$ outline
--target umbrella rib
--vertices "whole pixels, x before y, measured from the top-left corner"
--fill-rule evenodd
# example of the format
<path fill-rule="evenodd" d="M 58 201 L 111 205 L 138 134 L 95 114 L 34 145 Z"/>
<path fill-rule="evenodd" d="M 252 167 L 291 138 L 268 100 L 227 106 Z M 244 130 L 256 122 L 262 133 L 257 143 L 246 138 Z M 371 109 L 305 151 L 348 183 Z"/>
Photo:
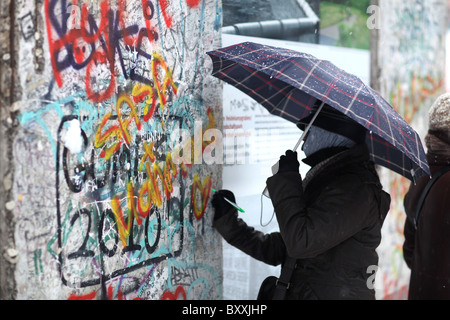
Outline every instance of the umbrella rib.
<path fill-rule="evenodd" d="M 419 139 L 415 139 L 416 141 L 416 152 L 418 156 L 420 153 Z M 419 166 L 422 167 L 423 162 L 420 158 L 419 156 L 418 160 L 419 162 Z M 427 165 L 428 167 L 428 164 Z"/>
<path fill-rule="evenodd" d="M 323 60 L 317 60 L 311 70 L 306 70 L 303 66 L 298 64 L 295 60 L 288 60 L 307 73 L 307 76 L 301 83 L 287 74 L 280 71 L 281 70 L 274 69 L 274 66 L 286 60 L 280 60 L 268 66 L 264 66 L 258 70 L 263 72 L 269 70 L 273 73 L 277 73 L 279 75 L 283 74 L 283 77 L 301 86 L 302 90 L 305 86 L 310 90 L 314 92 L 319 96 L 324 97 L 324 95 L 317 91 L 311 88 L 306 86 L 306 82 L 307 82 L 311 75 L 320 81 L 327 85 L 332 86 L 337 90 L 341 92 L 354 99 L 355 97 L 335 87 L 331 84 L 327 82 L 323 79 L 316 76 L 313 72 L 316 68 L 320 68 L 325 72 L 332 75 L 327 69 L 320 66 L 322 64 L 329 67 Z M 251 50 L 253 54 L 256 52 L 267 57 L 279 59 L 276 55 L 270 55 L 266 53 L 261 52 L 262 48 L 255 50 L 245 46 L 242 47 Z M 259 67 L 261 66 L 257 62 L 262 60 L 265 58 L 261 58 L 253 61 L 246 60 L 246 63 L 253 64 Z M 227 52 L 222 52 L 228 55 L 235 59 L 239 57 L 242 59 L 242 55 L 239 56 L 233 55 Z M 373 107 L 372 103 L 362 100 L 358 99 L 358 101 Z M 346 108 L 336 100 L 329 99 L 344 109 Z M 360 85 L 359 88 L 359 92 L 362 89 L 361 82 L 356 82 Z M 343 73 L 342 69 L 339 69 L 341 76 Z M 304 58 L 313 61 L 307 57 Z M 249 54 L 248 52 L 245 54 Z M 247 79 L 251 76 L 251 74 Z"/>
<path fill-rule="evenodd" d="M 359 87 L 364 86 L 362 87 L 366 86 L 364 82 L 360 79 L 357 77 L 353 75 L 355 77 L 350 77 L 350 74 L 349 74 L 342 69 L 330 63 L 329 61 L 325 60 L 321 60 L 322 64 L 319 68 L 325 73 L 330 75 L 331 76 L 332 76 L 337 73 L 339 73 L 343 74 L 346 79 L 346 83 L 355 83 L 355 87 L 356 85 Z M 346 92 L 340 90 L 341 92 L 346 93 Z"/>
<path fill-rule="evenodd" d="M 392 137 L 394 137 L 392 129 L 391 122 L 387 119 L 389 119 L 386 113 L 384 113 L 384 110 L 380 110 L 385 114 L 381 114 L 381 116 L 383 116 L 386 120 L 387 121 L 390 133 L 389 138 L 390 136 L 393 142 L 393 145 L 396 146 L 395 139 Z M 387 136 L 387 133 L 386 134 Z"/>
<path fill-rule="evenodd" d="M 388 124 L 390 134 L 388 134 L 388 132 L 382 129 L 380 125 L 375 125 L 378 130 L 379 137 L 380 136 L 384 136 L 380 133 L 383 133 L 385 137 L 390 137 L 393 143 L 391 143 L 394 147 L 395 145 L 395 141 L 392 128 L 391 125 L 391 123 L 387 114 L 386 114 L 384 109 L 381 109 L 383 111 L 383 114 L 380 114 L 380 107 L 379 109 L 377 106 L 375 103 L 374 108 L 376 112 L 378 121 L 376 122 L 379 124 L 380 122 L 379 117 L 382 116 Z M 376 98 L 373 94 L 373 92 L 368 92 L 371 94 L 375 101 L 377 100 Z"/>
<path fill-rule="evenodd" d="M 279 61 L 268 66 L 262 67 L 259 71 L 265 70 L 269 70 L 273 73 L 277 73 L 278 75 L 283 74 L 283 78 L 284 77 L 297 84 L 302 86 L 301 90 L 304 87 L 306 82 L 311 75 L 327 85 L 332 85 L 314 74 L 312 72 L 324 61 L 319 59 L 315 63 L 312 69 L 310 70 L 305 69 L 302 65 L 298 64 L 295 60 L 287 59 L 298 67 L 304 71 L 309 75 L 304 79 L 302 83 L 291 77 L 285 73 L 283 73 L 279 70 L 273 69 L 274 65 L 287 61 L 279 58 L 276 54 L 271 55 L 261 52 L 262 48 L 256 50 L 248 47 L 241 44 L 241 46 L 247 49 L 252 51 L 252 54 L 256 52 L 267 57 L 278 59 Z M 257 65 L 259 67 L 260 65 L 256 63 L 264 59 L 264 58 L 251 61 L 249 60 L 245 60 L 246 63 Z M 238 58 L 238 57 L 242 59 L 242 55 L 238 56 L 230 54 L 231 53 L 221 51 L 221 52 L 230 56 L 234 58 L 234 59 Z M 329 74 L 332 75 L 332 72 L 327 72 L 325 68 L 320 68 Z M 304 56 L 304 59 L 308 59 L 309 61 L 313 61 L 309 58 Z M 343 73 L 342 69 L 338 69 L 341 75 Z M 319 92 L 311 90 L 319 94 Z M 249 54 L 250 52 L 244 53 Z M 368 103 L 363 101 L 361 102 Z"/>
<path fill-rule="evenodd" d="M 279 59 L 279 62 L 287 61 L 291 62 L 308 73 L 308 70 L 304 69 L 302 65 L 299 64 L 293 59 L 280 58 L 278 55 L 278 50 L 273 54 L 268 54 L 260 51 L 265 48 L 274 51 L 274 48 L 268 46 L 264 46 L 264 48 L 260 48 L 255 50 L 245 45 L 241 44 L 241 46 L 253 52 L 251 53 L 257 52 L 262 55 L 266 56 L 266 58 L 271 57 L 269 58 Z M 343 70 L 325 60 L 317 59 L 316 65 L 311 71 L 321 63 L 328 68 L 320 67 L 319 68 L 332 77 L 334 73 L 338 72 L 342 74 Z M 316 60 L 316 59 L 310 59 L 315 57 L 303 55 L 305 56 L 299 58 L 307 59 L 310 61 Z M 290 77 L 285 74 L 282 74 L 287 78 L 288 78 L 295 83 L 299 83 L 297 80 Z M 317 77 L 313 74 L 316 78 L 328 85 L 330 85 L 322 79 Z M 364 84 L 359 78 L 356 82 L 359 85 Z M 279 74 L 281 73 L 280 71 L 275 69 L 270 70 Z M 247 61 L 247 62 L 252 63 L 256 63 L 253 61 Z M 258 61 L 265 59 L 263 58 L 254 61 Z M 296 52 L 291 50 L 286 50 L 290 52 Z M 332 67 L 333 71 L 329 71 Z M 251 54 L 248 52 L 244 54 Z M 352 78 L 352 83 L 354 80 Z M 275 64 L 271 65 L 274 66 Z"/>
<path fill-rule="evenodd" d="M 237 86 L 240 87 L 244 88 L 250 92 L 250 94 L 253 94 L 257 96 L 263 100 L 265 100 L 265 98 L 257 93 L 258 88 L 254 89 L 252 89 L 244 84 L 244 82 L 254 76 L 258 76 L 257 71 L 255 71 L 249 67 L 245 66 L 242 67 L 245 67 L 249 72 L 250 70 L 249 76 L 238 82 L 233 78 L 226 73 L 221 71 L 220 72 L 221 77 L 218 77 L 222 80 L 225 78 L 229 79 L 231 82 L 236 83 Z"/>
<path fill-rule="evenodd" d="M 258 74 L 258 71 L 254 71 L 254 70 L 247 66 L 242 66 L 247 69 L 251 74 L 242 81 L 238 83 L 242 85 L 242 86 L 249 90 L 251 94 L 256 94 L 260 97 L 262 101 L 267 101 L 276 95 L 281 92 L 282 93 L 286 95 L 287 95 L 291 92 L 287 92 L 283 89 L 273 83 L 273 81 L 269 81 Z M 256 93 L 259 88 L 253 89 L 249 88 L 249 87 L 242 84 L 245 80 L 246 81 L 254 76 L 255 76 L 266 83 L 259 87 L 262 87 L 270 83 L 270 85 L 276 89 L 276 90 L 279 90 L 273 94 L 270 98 L 265 98 L 262 96 Z M 308 106 L 293 98 L 291 99 L 296 103 L 305 107 L 309 107 Z M 271 104 L 274 108 L 278 109 L 275 105 Z M 284 83 L 284 81 L 280 80 L 280 81 Z M 291 86 L 290 84 L 287 85 Z M 274 78 L 277 79 L 279 78 Z"/>
<path fill-rule="evenodd" d="M 277 108 L 275 109 L 279 110 L 280 114 L 283 114 L 285 117 L 286 115 L 290 116 L 290 114 L 285 111 L 289 101 L 295 101 L 297 100 L 292 98 L 292 94 L 295 89 L 291 89 L 283 99 L 285 101 L 282 108 Z M 300 119 L 295 119 L 298 120 Z"/>
<path fill-rule="evenodd" d="M 369 140 L 370 138 L 371 150 L 374 150 L 374 141 L 372 131 L 369 132 L 370 135 Z M 372 160 L 375 162 L 375 153 L 374 155 L 371 151 Z M 367 138 L 367 135 L 366 136 Z"/>
<path fill-rule="evenodd" d="M 326 61 L 318 59 L 313 68 L 309 71 L 299 64 L 294 60 L 289 59 L 287 60 L 291 62 L 304 71 L 308 73 L 308 75 L 302 83 L 291 77 L 285 73 L 282 73 L 280 70 L 274 69 L 274 66 L 281 62 L 287 61 L 285 59 L 281 59 L 275 54 L 269 54 L 262 52 L 263 48 L 253 49 L 243 44 L 247 43 L 243 43 L 241 46 L 251 51 L 251 53 L 257 53 L 263 55 L 267 58 L 271 58 L 278 59 L 279 61 L 268 66 L 264 66 L 259 70 L 269 70 L 273 73 L 282 74 L 287 79 L 304 87 L 306 82 L 312 74 L 316 78 L 322 82 L 327 85 L 332 85 L 323 79 L 318 77 L 314 74 L 311 73 L 318 67 L 326 73 L 332 76 L 334 74 L 329 71 L 330 66 Z M 255 65 L 260 66 L 257 62 L 262 60 L 266 58 L 261 58 L 253 61 L 247 60 L 244 62 Z M 235 59 L 238 58 L 242 58 L 243 55 L 233 55 L 227 52 L 219 51 Z M 356 79 L 359 80 L 354 82 L 359 85 L 360 91 L 362 88 L 361 84 L 365 85 L 360 79 Z M 358 99 L 358 101 L 373 107 L 372 103 L 362 100 Z M 343 91 L 338 88 L 334 88 L 337 90 L 349 96 L 350 97 L 354 97 L 347 93 Z M 336 101 L 329 99 L 343 108 L 346 108 Z M 267 49 L 273 50 L 273 48 L 269 46 L 263 47 Z M 337 68 L 342 75 L 343 72 L 341 68 Z M 307 88 L 309 89 L 320 95 L 320 92 Z M 302 58 L 314 61 L 306 56 Z M 246 52 L 245 54 L 250 54 L 250 52 Z M 321 62 L 324 67 L 320 66 Z M 351 79 L 353 82 L 355 79 Z M 326 66 L 327 68 L 323 68 Z"/>
<path fill-rule="evenodd" d="M 399 127 L 401 135 L 403 140 L 403 144 L 406 145 L 406 143 L 403 131 L 400 124 L 399 123 Z M 405 148 L 406 154 L 409 158 L 409 155 L 408 148 Z M 396 119 L 397 121 L 398 123 L 398 119 Z"/>
<path fill-rule="evenodd" d="M 420 151 L 419 150 L 419 142 L 417 138 L 416 141 L 416 151 L 418 155 Z M 422 163 L 421 159 L 420 158 L 419 161 L 421 165 Z"/>
<path fill-rule="evenodd" d="M 312 75 L 314 75 L 312 73 L 317 67 L 321 61 L 322 60 L 318 60 L 313 67 L 308 73 L 307 78 L 306 76 L 304 80 L 301 84 L 301 88 L 298 89 L 303 89 L 303 86 L 304 88 L 307 81 L 310 77 Z M 303 69 L 300 65 L 299 67 Z M 306 71 L 305 68 L 304 70 Z"/>
<path fill-rule="evenodd" d="M 363 120 L 364 122 L 368 122 L 366 121 L 368 120 L 360 116 L 351 110 L 352 107 L 354 103 L 362 89 L 362 86 L 360 86 L 358 90 L 354 96 L 352 96 L 353 98 L 350 104 L 346 107 L 344 107 L 344 114 L 346 115 L 350 112 L 352 113 L 354 117 Z M 358 101 L 360 101 L 359 98 Z"/>
<path fill-rule="evenodd" d="M 261 68 L 257 71 L 269 70 L 273 73 L 277 73 L 279 75 L 283 73 L 279 70 L 274 68 L 274 66 L 278 64 L 287 61 L 284 59 L 280 59 L 277 55 L 276 53 L 270 55 L 265 53 L 261 51 L 263 48 L 256 49 L 256 50 L 242 44 L 241 45 L 241 46 L 249 50 L 250 50 L 250 52 L 246 52 L 242 55 L 233 55 L 227 52 L 223 51 L 218 51 L 231 57 L 228 59 L 244 59 L 243 56 L 248 54 L 255 53 L 265 56 L 255 60 L 245 60 L 246 63 L 253 64 Z M 266 66 L 261 67 L 261 64 L 257 63 L 267 58 L 271 58 L 278 59 L 278 61 L 270 65 Z M 295 80 L 289 77 L 286 78 L 288 78 L 295 82 L 297 82 Z M 290 61 L 295 63 L 295 61 L 289 60 Z"/>
<path fill-rule="evenodd" d="M 411 173 L 409 169 L 406 169 L 403 167 L 394 162 L 389 161 L 377 155 L 378 154 L 371 153 L 372 156 L 375 162 L 381 165 L 398 173 L 403 172 L 402 176 L 403 175 L 406 176 L 411 175 Z M 377 160 L 378 158 L 378 162 Z"/>

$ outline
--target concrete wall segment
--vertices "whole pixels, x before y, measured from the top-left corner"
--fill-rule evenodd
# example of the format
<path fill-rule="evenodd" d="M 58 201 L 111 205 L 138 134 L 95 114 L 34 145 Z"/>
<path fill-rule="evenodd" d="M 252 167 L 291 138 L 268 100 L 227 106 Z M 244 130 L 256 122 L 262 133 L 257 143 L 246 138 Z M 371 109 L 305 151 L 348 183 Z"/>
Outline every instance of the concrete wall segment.
<path fill-rule="evenodd" d="M 0 226 L 0 297 L 4 297 L 8 299 L 14 298 L 16 294 L 14 274 L 15 263 L 17 260 L 17 250 L 15 249 L 14 232 L 14 216 L 12 210 L 15 202 L 11 201 L 12 193 L 12 187 L 14 172 L 14 165 L 12 162 L 12 145 L 17 126 L 16 118 L 18 101 L 22 95 L 16 85 L 18 77 L 16 69 L 17 61 L 17 52 L 18 40 L 16 36 L 18 32 L 18 25 L 15 19 L 16 15 L 16 6 L 14 1 L 3 1 L 0 5 L 0 43 L 0 144 L 0 217 L 2 222 Z"/>
<path fill-rule="evenodd" d="M 222 260 L 221 239 L 211 226 L 212 214 L 209 202 L 211 186 L 221 187 L 221 164 L 208 165 L 201 159 L 208 143 L 195 135 L 195 127 L 200 134 L 211 128 L 220 129 L 222 119 L 221 84 L 210 76 L 211 64 L 204 52 L 220 47 L 221 0 L 74 1 L 46 0 L 41 2 L 16 1 L 17 43 L 17 87 L 22 95 L 15 105 L 17 130 L 13 136 L 8 136 L 11 152 L 8 157 L 14 168 L 11 189 L 13 225 L 6 228 L 8 232 L 14 231 L 14 248 L 17 252 L 14 277 L 16 299 L 220 299 L 222 295 Z M 201 141 L 196 163 L 176 164 L 173 159 L 180 145 L 170 137 L 176 128 L 190 133 L 189 146 Z"/>
<path fill-rule="evenodd" d="M 377 42 L 372 51 L 373 55 L 372 61 L 373 83 L 374 87 L 378 88 L 383 97 L 390 103 L 419 134 L 424 145 L 424 139 L 428 129 L 428 111 L 435 99 L 445 91 L 445 42 L 448 25 L 447 14 L 448 0 L 425 1 L 427 0 L 395 1 L 378 0 L 374 3 L 378 9 L 373 17 L 375 19 Z M 402 247 L 404 239 L 403 231 L 405 216 L 403 205 L 403 199 L 411 182 L 404 178 L 387 170 L 381 169 L 382 182 L 392 199 L 391 208 L 383 227 L 383 239 L 379 249 L 380 263 L 376 281 L 378 299 L 407 299 L 410 271 L 404 262 Z"/>

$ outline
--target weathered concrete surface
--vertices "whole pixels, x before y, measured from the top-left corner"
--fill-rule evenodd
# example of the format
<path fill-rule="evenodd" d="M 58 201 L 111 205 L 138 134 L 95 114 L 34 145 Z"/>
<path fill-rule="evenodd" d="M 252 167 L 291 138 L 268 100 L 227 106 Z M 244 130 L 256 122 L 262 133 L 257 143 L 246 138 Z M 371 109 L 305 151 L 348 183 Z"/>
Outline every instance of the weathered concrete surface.
<path fill-rule="evenodd" d="M 15 1 L 2 1 L 0 4 L 0 36 L 0 178 L 0 279 L 0 296 L 6 299 L 10 299 L 14 298 L 16 294 L 14 273 L 17 256 L 17 251 L 15 250 L 14 231 L 14 216 L 12 210 L 13 203 L 10 201 L 12 196 L 12 186 L 14 171 L 14 165 L 12 162 L 12 145 L 16 130 L 17 124 L 15 117 L 18 111 L 14 109 L 14 102 L 20 99 L 21 93 L 15 85 L 18 77 L 15 68 L 17 64 L 17 50 L 18 40 L 16 36 L 19 28 L 15 22 Z"/>
<path fill-rule="evenodd" d="M 435 99 L 445 91 L 445 37 L 447 30 L 447 0 L 429 1 L 424 0 L 404 1 L 378 0 L 373 2 L 374 7 L 369 10 L 371 14 L 367 25 L 372 27 L 377 40 L 372 48 L 372 84 L 420 135 L 423 141 L 428 129 L 428 111 Z M 382 181 L 385 188 L 391 195 L 392 199 L 391 208 L 383 227 L 383 241 L 378 249 L 380 256 L 380 264 L 376 279 L 377 297 L 381 299 L 407 299 L 410 271 L 404 262 L 402 247 L 404 239 L 403 231 L 405 216 L 403 205 L 403 199 L 411 181 L 387 170 L 382 169 Z"/>
<path fill-rule="evenodd" d="M 154 0 L 82 1 L 46 0 L 42 1 L 15 1 L 13 7 L 3 1 L 0 5 L 1 68 L 1 95 L 0 176 L 4 179 L 0 188 L 1 218 L 0 299 L 220 299 L 222 295 L 222 260 L 221 239 L 211 226 L 210 187 L 221 185 L 221 165 L 210 161 L 214 143 L 203 135 L 209 129 L 220 129 L 222 124 L 221 87 L 219 81 L 210 76 L 211 64 L 204 52 L 220 47 L 221 0 L 190 0 L 172 1 Z M 181 140 L 173 135 L 177 130 L 189 135 Z M 192 158 L 177 159 L 192 148 Z M 4 59 L 7 52 L 11 60 Z"/>

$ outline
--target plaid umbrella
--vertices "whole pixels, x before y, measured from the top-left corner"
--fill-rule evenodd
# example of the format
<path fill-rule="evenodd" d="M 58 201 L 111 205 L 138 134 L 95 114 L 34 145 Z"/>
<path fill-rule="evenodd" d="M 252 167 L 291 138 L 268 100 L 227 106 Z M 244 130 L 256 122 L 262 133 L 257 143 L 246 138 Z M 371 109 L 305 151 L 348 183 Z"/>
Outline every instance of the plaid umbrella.
<path fill-rule="evenodd" d="M 345 71 L 328 61 L 319 59 L 309 54 L 250 42 L 245 42 L 206 53 L 211 57 L 213 64 L 212 75 L 234 86 L 250 96 L 272 113 L 295 123 L 309 115 L 319 99 L 366 128 L 366 141 L 373 161 L 398 173 L 412 180 L 424 174 L 430 175 L 427 159 L 419 136 L 397 112 L 374 90 L 356 76 Z"/>

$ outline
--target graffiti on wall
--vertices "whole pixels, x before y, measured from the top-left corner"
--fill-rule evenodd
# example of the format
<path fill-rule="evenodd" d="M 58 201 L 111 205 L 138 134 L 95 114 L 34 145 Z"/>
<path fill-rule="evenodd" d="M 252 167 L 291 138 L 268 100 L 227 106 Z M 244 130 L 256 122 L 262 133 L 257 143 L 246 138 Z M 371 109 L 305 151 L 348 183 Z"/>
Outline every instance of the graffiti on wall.
<path fill-rule="evenodd" d="M 200 160 L 206 150 L 214 149 L 209 139 L 202 140 L 199 148 L 194 145 L 195 130 L 205 131 L 217 127 L 215 106 L 204 100 L 205 76 L 210 72 L 204 53 L 205 47 L 210 47 L 218 36 L 218 1 L 196 0 L 168 1 L 164 0 L 120 1 L 99 1 L 95 4 L 74 0 L 45 0 L 43 6 L 51 79 L 38 107 L 21 113 L 20 122 L 28 131 L 38 130 L 49 148 L 44 171 L 53 177 L 52 195 L 48 194 L 49 212 L 45 217 L 47 225 L 39 243 L 26 254 L 28 268 L 33 267 L 27 275 L 43 279 L 56 269 L 63 294 L 59 298 L 82 299 L 216 299 L 221 297 L 221 244 L 211 227 L 211 217 L 208 213 L 211 186 L 219 182 L 220 173 L 217 166 L 205 164 Z M 30 245 L 30 232 L 36 233 L 35 220 L 41 221 L 43 217 L 34 216 L 19 224 L 19 234 Z M 17 207 L 21 213 L 25 211 L 29 185 L 19 181 L 17 188 L 22 206 Z M 186 143 L 199 151 L 178 161 Z M 172 138 L 175 130 L 191 133 L 188 139 Z M 19 145 L 32 141 L 31 136 L 19 139 Z M 211 101 L 220 102 L 218 94 Z M 213 89 L 216 83 L 205 83 Z M 42 158 L 38 151 L 34 157 Z M 17 147 L 18 152 L 26 146 Z"/>
<path fill-rule="evenodd" d="M 444 61 L 443 49 L 446 27 L 442 16 L 445 12 L 445 1 L 436 1 L 432 3 L 420 0 L 405 2 L 395 0 L 390 2 L 381 1 L 381 15 L 379 47 L 380 71 L 381 69 L 380 82 L 381 93 L 391 104 L 418 132 L 423 139 L 427 130 L 427 112 L 433 101 L 444 89 L 444 72 L 436 61 Z M 390 211 L 383 228 L 383 239 L 379 249 L 380 259 L 380 268 L 377 278 L 379 282 L 378 299 L 407 299 L 410 272 L 404 261 L 402 248 L 404 240 L 403 228 L 406 217 L 403 206 L 403 199 L 409 187 L 410 181 L 400 176 L 391 173 L 386 170 L 381 170 L 384 188 L 391 194 L 392 201 Z"/>

